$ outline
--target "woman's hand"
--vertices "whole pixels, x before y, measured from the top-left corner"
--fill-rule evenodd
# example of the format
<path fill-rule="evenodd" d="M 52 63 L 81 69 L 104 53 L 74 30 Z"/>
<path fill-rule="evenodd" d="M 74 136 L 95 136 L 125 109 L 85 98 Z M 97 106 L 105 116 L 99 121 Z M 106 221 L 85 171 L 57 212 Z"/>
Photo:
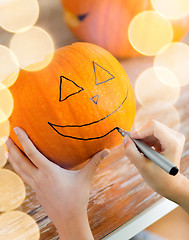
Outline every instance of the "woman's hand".
<path fill-rule="evenodd" d="M 123 139 L 124 145 L 124 151 L 127 156 L 131 161 L 137 168 L 141 174 L 144 180 L 157 192 L 163 196 L 181 204 L 179 198 L 183 194 L 188 192 L 184 189 L 189 188 L 189 181 L 184 176 L 179 173 L 175 176 L 171 176 L 155 164 L 140 153 L 133 142 L 130 138 L 127 137 Z M 161 154 L 169 160 L 173 162 L 179 169 L 180 165 L 180 161 L 182 152 L 184 146 L 185 138 L 181 133 L 176 132 L 159 122 L 153 120 L 138 131 L 129 135 L 135 139 L 142 139 L 147 145 L 152 146 Z M 187 202 L 189 203 L 189 191 L 188 196 Z M 189 211 L 189 206 L 187 209 L 185 208 L 186 211 Z"/>
<path fill-rule="evenodd" d="M 19 140 L 23 147 L 27 157 L 22 154 L 22 153 L 12 140 L 8 139 L 6 143 L 9 151 L 8 157 L 9 161 L 15 170 L 20 176 L 24 182 L 31 186 L 35 192 L 39 201 L 49 217 L 57 228 L 61 240 L 62 239 L 80 239 L 85 240 L 93 239 L 93 237 L 89 226 L 87 214 L 87 208 L 89 197 L 91 184 L 93 176 L 100 163 L 109 153 L 107 149 L 100 152 L 93 156 L 86 166 L 82 170 L 74 171 L 66 170 L 62 168 L 50 161 L 37 150 L 25 132 L 20 128 L 15 128 L 15 131 Z"/>

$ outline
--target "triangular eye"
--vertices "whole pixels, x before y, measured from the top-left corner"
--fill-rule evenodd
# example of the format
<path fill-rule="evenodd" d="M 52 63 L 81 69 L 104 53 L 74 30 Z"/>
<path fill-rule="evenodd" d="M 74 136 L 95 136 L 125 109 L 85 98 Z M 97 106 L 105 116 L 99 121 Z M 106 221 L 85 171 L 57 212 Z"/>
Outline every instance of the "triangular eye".
<path fill-rule="evenodd" d="M 71 96 L 76 94 L 84 90 L 84 89 L 75 83 L 74 81 L 67 78 L 63 76 L 60 76 L 60 93 L 59 100 L 60 102 L 65 100 Z M 66 89 L 66 91 L 63 90 Z"/>
<path fill-rule="evenodd" d="M 115 78 L 110 72 L 109 74 L 109 71 L 105 69 L 93 61 L 93 66 L 95 77 L 95 84 L 98 85 L 106 82 L 111 80 Z M 101 80 L 100 82 L 99 79 L 103 79 L 103 81 Z"/>
<path fill-rule="evenodd" d="M 99 95 L 97 95 L 89 99 L 93 101 L 93 103 L 97 104 L 98 103 Z"/>

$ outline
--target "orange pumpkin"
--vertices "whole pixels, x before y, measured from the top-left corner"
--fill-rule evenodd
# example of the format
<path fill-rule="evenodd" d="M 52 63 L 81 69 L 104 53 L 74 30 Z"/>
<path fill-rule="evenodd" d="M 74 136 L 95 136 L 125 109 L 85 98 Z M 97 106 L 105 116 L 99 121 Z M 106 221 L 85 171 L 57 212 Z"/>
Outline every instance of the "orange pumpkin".
<path fill-rule="evenodd" d="M 115 128 L 120 127 L 129 131 L 133 123 L 135 111 L 135 103 L 133 91 L 127 75 L 118 61 L 107 51 L 95 45 L 87 43 L 76 43 L 57 50 L 52 61 L 45 69 L 35 72 L 29 72 L 22 70 L 16 82 L 10 89 L 14 99 L 14 109 L 10 118 L 11 128 L 19 126 L 25 130 L 39 151 L 43 153 L 47 158 L 64 167 L 71 168 L 85 161 L 97 152 L 104 148 L 111 148 L 121 143 L 122 138 Z M 22 148 L 14 133 L 11 129 L 11 137 L 22 150 Z"/>
<path fill-rule="evenodd" d="M 66 23 L 70 29 L 80 40 L 88 42 L 94 43 L 108 50 L 115 56 L 120 58 L 133 56 L 140 55 L 130 44 L 128 38 L 128 27 L 130 23 L 134 16 L 143 11 L 154 9 L 151 4 L 151 0 L 83 0 L 62 0 L 65 12 L 64 14 Z M 179 41 L 187 32 L 189 28 L 189 17 L 185 17 L 185 18 L 178 20 L 171 21 L 173 27 L 174 33 L 174 41 Z"/>

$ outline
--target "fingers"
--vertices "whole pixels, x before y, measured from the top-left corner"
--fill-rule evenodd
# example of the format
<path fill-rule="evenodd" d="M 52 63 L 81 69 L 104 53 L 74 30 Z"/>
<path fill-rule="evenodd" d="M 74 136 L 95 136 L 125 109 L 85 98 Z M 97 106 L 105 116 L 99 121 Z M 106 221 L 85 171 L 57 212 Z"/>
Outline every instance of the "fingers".
<path fill-rule="evenodd" d="M 20 170 L 21 170 L 25 173 L 29 175 L 31 174 L 36 170 L 37 170 L 36 166 L 26 157 L 23 154 L 10 138 L 6 141 L 6 145 L 7 147 L 9 152 L 9 156 L 11 156 L 15 166 L 16 164 Z"/>
<path fill-rule="evenodd" d="M 181 142 L 180 139 L 181 138 L 180 136 L 181 134 L 176 132 L 165 125 L 157 121 L 153 120 L 149 122 L 143 127 L 138 131 L 134 133 L 131 133 L 131 137 L 138 139 L 143 139 L 147 138 L 154 142 L 154 144 L 159 141 L 161 145 L 163 150 L 167 149 L 174 149 L 179 146 Z"/>
<path fill-rule="evenodd" d="M 17 127 L 15 128 L 14 129 L 15 133 L 16 133 L 19 140 L 24 149 L 25 152 L 28 157 L 33 163 L 35 165 L 39 168 L 49 167 L 50 161 L 39 152 L 28 137 L 26 133 L 25 133 L 23 129 Z"/>
<path fill-rule="evenodd" d="M 15 160 L 11 155 L 9 152 L 8 157 L 8 159 L 15 171 L 22 179 L 24 182 L 32 187 L 33 187 L 33 180 L 29 175 L 24 172 L 26 171 L 22 171 L 24 170 L 20 168 L 20 167 Z"/>
<path fill-rule="evenodd" d="M 136 132 L 132 133 L 134 132 L 131 133 L 131 137 L 136 138 L 145 138 L 151 136 L 153 136 L 157 138 L 161 137 L 162 132 L 164 137 L 164 134 L 165 136 L 164 132 L 169 132 L 170 134 L 171 129 L 159 122 L 154 120 L 153 120 L 151 121 L 150 121 Z"/>
<path fill-rule="evenodd" d="M 17 173 L 22 179 L 22 180 L 33 188 L 33 177 L 34 177 L 37 170 L 38 170 L 34 164 L 26 157 L 23 154 L 14 143 L 10 138 L 6 141 L 6 145 L 9 151 L 8 155 L 8 159 L 14 169 Z"/>
<path fill-rule="evenodd" d="M 109 156 L 110 151 L 108 149 L 104 149 L 93 156 L 88 163 L 81 171 L 81 172 L 85 174 L 85 175 L 88 179 L 92 180 L 93 177 L 98 167 L 102 161 L 103 160 L 107 157 L 108 154 Z"/>
<path fill-rule="evenodd" d="M 149 160 L 140 153 L 139 152 L 134 143 L 129 137 L 125 137 L 123 141 L 124 147 L 124 152 L 125 154 L 134 165 L 140 170 L 145 166 L 146 162 L 151 161 Z"/>

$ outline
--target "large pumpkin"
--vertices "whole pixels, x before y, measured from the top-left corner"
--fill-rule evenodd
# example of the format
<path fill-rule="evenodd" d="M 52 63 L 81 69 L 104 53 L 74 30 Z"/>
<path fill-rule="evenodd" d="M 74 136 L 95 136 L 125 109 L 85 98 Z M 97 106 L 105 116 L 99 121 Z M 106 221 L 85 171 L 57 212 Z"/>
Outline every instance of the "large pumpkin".
<path fill-rule="evenodd" d="M 85 161 L 97 152 L 104 148 L 111 148 L 121 143 L 122 138 L 115 128 L 120 127 L 129 131 L 133 123 L 135 111 L 135 104 L 133 91 L 127 75 L 118 61 L 107 51 L 95 45 L 87 43 L 76 43 L 57 50 L 52 61 L 45 69 L 35 72 L 29 72 L 22 70 L 16 82 L 10 89 L 14 99 L 14 109 L 10 118 L 11 128 L 19 126 L 25 130 L 35 145 L 46 157 L 60 165 L 67 168 L 73 167 Z M 16 136 L 11 129 L 11 137 L 16 143 L 21 148 Z"/>
<path fill-rule="evenodd" d="M 151 0 L 62 0 L 64 8 L 64 12 L 65 20 L 67 24 L 70 29 L 80 40 L 89 42 L 97 44 L 111 52 L 115 56 L 120 58 L 133 56 L 140 55 L 130 44 L 128 38 L 128 27 L 130 23 L 134 16 L 143 11 L 149 10 L 153 9 L 151 4 Z M 185 35 L 189 28 L 189 17 L 185 17 L 185 18 L 178 20 L 171 21 L 173 27 L 174 33 L 174 37 L 173 41 L 178 41 Z"/>

